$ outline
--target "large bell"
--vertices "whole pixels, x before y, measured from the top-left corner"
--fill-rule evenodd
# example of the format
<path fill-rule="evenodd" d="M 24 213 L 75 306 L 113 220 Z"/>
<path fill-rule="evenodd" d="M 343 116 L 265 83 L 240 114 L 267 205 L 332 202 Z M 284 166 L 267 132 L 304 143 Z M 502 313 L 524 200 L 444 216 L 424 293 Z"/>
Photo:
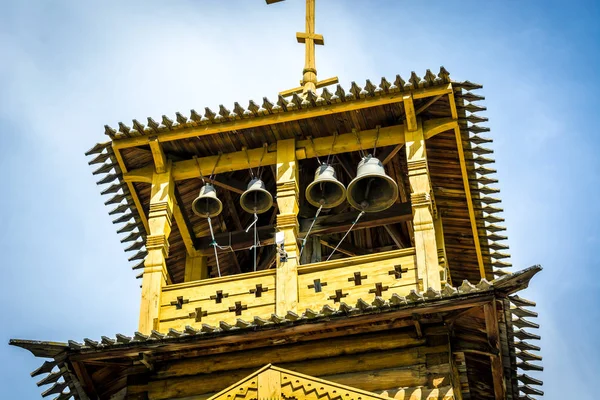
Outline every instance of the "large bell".
<path fill-rule="evenodd" d="M 240 196 L 240 203 L 242 208 L 249 213 L 261 214 L 269 210 L 273 204 L 273 196 L 265 189 L 265 185 L 263 181 L 257 178 L 253 178 L 249 183 L 246 191 Z"/>
<path fill-rule="evenodd" d="M 214 217 L 218 216 L 221 212 L 223 207 L 222 202 L 217 198 L 216 190 L 212 184 L 206 184 L 200 188 L 200 192 L 198 196 L 192 203 L 192 209 L 195 214 L 201 217 L 207 218 L 208 217 Z"/>
<path fill-rule="evenodd" d="M 306 190 L 306 200 L 315 207 L 332 208 L 337 206 L 345 200 L 346 196 L 346 189 L 342 183 L 337 180 L 336 174 L 334 169 L 331 165 L 323 164 L 316 169 L 314 182 L 309 184 Z"/>
<path fill-rule="evenodd" d="M 384 167 L 380 160 L 369 155 L 361 160 L 357 168 L 357 175 L 349 184 L 347 190 L 347 199 L 351 206 L 357 209 L 368 213 L 373 212 L 379 212 L 385 210 L 394 204 L 398 196 L 398 187 L 395 181 L 386 174 Z"/>

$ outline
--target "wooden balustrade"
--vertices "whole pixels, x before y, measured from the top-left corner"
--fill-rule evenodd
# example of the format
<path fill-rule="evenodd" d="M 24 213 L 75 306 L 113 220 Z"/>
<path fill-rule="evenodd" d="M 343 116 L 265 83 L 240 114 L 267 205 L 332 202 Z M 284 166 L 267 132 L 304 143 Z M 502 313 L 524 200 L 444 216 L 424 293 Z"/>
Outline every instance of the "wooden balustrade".
<path fill-rule="evenodd" d="M 389 300 L 393 292 L 402 296 L 408 294 L 411 289 L 419 289 L 419 279 L 415 261 L 415 248 L 410 248 L 341 259 L 333 261 L 309 264 L 297 267 L 298 295 L 297 312 L 301 314 L 307 309 L 320 310 L 327 304 L 337 309 L 341 301 L 354 306 L 359 298 L 371 303 L 377 295 Z M 199 329 L 205 324 L 216 326 L 222 321 L 234 326 L 238 318 L 249 322 L 255 317 L 270 319 L 272 314 L 276 313 L 276 269 L 262 271 L 211 279 L 207 279 L 165 286 L 162 291 L 158 331 L 165 333 L 170 329 L 184 330 L 187 325 Z"/>

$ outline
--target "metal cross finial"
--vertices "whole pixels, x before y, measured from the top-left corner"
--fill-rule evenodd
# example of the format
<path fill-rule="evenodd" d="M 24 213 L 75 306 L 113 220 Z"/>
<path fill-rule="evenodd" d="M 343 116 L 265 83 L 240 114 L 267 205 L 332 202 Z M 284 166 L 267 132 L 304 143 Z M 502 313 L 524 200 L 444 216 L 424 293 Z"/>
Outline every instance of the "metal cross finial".
<path fill-rule="evenodd" d="M 322 35 L 315 33 L 315 0 L 306 0 L 306 20 L 305 32 L 296 32 L 297 42 L 305 44 L 305 63 L 303 71 L 303 78 L 300 83 L 300 87 L 284 91 L 280 93 L 283 97 L 297 93 L 305 93 L 310 90 L 316 94 L 316 88 L 318 88 L 338 83 L 338 78 L 334 77 L 321 81 L 317 81 L 317 74 L 315 58 L 315 45 L 324 45 L 324 39 Z M 279 2 L 284 0 L 266 0 L 267 5 Z"/>

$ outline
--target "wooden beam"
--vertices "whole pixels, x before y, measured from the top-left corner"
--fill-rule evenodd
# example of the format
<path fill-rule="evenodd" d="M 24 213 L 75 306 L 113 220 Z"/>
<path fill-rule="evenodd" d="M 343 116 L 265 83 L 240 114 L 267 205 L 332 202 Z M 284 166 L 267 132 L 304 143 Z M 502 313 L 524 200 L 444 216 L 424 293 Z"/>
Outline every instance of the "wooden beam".
<path fill-rule="evenodd" d="M 75 374 L 81 383 L 87 394 L 93 398 L 98 396 L 93 381 L 90 376 L 84 363 L 74 361 L 70 364 L 72 364 Z"/>
<path fill-rule="evenodd" d="M 242 194 L 246 189 L 245 185 L 241 182 L 228 178 L 226 180 L 217 176 L 211 180 L 214 186 L 220 187 L 227 190 L 238 194 Z"/>
<path fill-rule="evenodd" d="M 445 95 L 441 94 L 432 98 L 427 101 L 417 109 L 416 108 L 415 114 L 418 115 L 422 112 L 426 110 L 428 108 L 438 100 Z"/>
<path fill-rule="evenodd" d="M 407 244 L 402 241 L 400 232 L 398 230 L 394 225 L 390 224 L 391 225 L 385 225 L 384 227 L 398 248 L 401 249 L 409 247 Z"/>
<path fill-rule="evenodd" d="M 404 145 L 404 143 L 399 143 L 401 144 L 396 145 L 384 158 L 382 162 L 383 165 L 387 165 L 393 158 L 402 148 Z"/>
<path fill-rule="evenodd" d="M 457 125 L 454 129 L 462 176 L 464 190 L 466 198 L 474 243 L 481 279 L 487 279 L 485 270 L 477 226 L 471 192 L 468 174 L 462 142 L 462 138 L 460 129 Z M 457 119 L 458 115 L 454 95 L 452 93 L 448 95 L 453 119 Z"/>
<path fill-rule="evenodd" d="M 354 227 L 355 230 L 369 228 L 406 221 L 412 218 L 412 211 L 410 203 L 399 203 L 382 212 L 373 214 L 365 214 Z M 311 235 L 319 235 L 338 233 L 347 231 L 357 216 L 359 212 L 352 211 L 345 213 L 318 217 L 311 231 Z M 253 244 L 253 233 L 243 230 L 239 230 L 234 232 L 215 234 L 215 240 L 220 244 L 228 243 L 231 235 L 231 245 L 234 251 L 245 250 Z M 275 226 L 263 226 L 258 228 L 257 232 L 261 245 L 273 245 Z M 207 236 L 198 238 L 198 250 L 204 254 L 208 251 L 212 251 L 211 243 L 212 239 Z M 298 237 L 303 237 L 312 222 L 312 218 L 299 219 L 300 232 Z"/>
<path fill-rule="evenodd" d="M 328 115 L 336 114 L 389 104 L 403 102 L 404 93 L 391 93 L 382 96 L 374 97 L 368 97 L 351 101 L 325 105 L 306 109 L 271 114 L 258 117 L 192 127 L 174 130 L 166 130 L 158 133 L 159 141 L 164 142 L 228 132 L 259 127 Z M 411 92 L 413 100 L 437 96 L 441 94 L 447 94 L 453 92 L 451 83 L 435 87 L 416 89 Z M 133 147 L 147 144 L 147 136 L 120 139 L 113 141 L 113 147 L 119 149 Z"/>
<path fill-rule="evenodd" d="M 452 118 L 440 118 L 438 119 L 427 120 L 423 123 L 424 135 L 426 140 L 440 133 L 453 129 L 458 128 L 458 123 L 456 119 Z"/>
<path fill-rule="evenodd" d="M 337 251 L 350 257 L 367 254 L 367 252 L 363 249 L 358 248 L 348 243 L 342 243 L 337 247 Z M 330 239 L 324 238 L 320 238 L 319 243 L 329 248 L 334 249 L 338 244 L 337 240 L 333 241 Z"/>
<path fill-rule="evenodd" d="M 192 256 L 196 256 L 197 254 L 194 241 L 193 230 L 191 229 L 191 225 L 186 215 L 182 213 L 180 205 L 181 199 L 177 189 L 175 188 L 174 192 L 175 200 L 173 207 L 173 216 L 174 218 L 185 246 L 187 255 Z"/>
<path fill-rule="evenodd" d="M 155 165 L 155 169 L 157 173 L 164 173 L 166 170 L 167 160 L 164 152 L 161 145 L 158 140 L 159 139 L 155 136 L 149 138 L 149 145 L 151 150 Z"/>
<path fill-rule="evenodd" d="M 295 145 L 296 151 L 296 159 L 301 160 L 327 154 L 338 154 L 358 151 L 362 148 L 374 147 L 376 140 L 378 147 L 382 147 L 395 145 L 397 147 L 384 160 L 384 164 L 388 163 L 404 144 L 404 125 L 395 125 L 379 129 L 379 139 L 377 139 L 377 128 L 358 132 L 361 144 L 357 141 L 355 133 L 348 133 L 332 136 L 297 141 Z M 241 151 L 222 154 L 218 164 L 215 169 L 215 164 L 219 156 L 211 156 L 200 158 L 196 161 L 192 159 L 173 162 L 173 176 L 176 181 L 195 178 L 200 178 L 200 170 L 203 176 L 210 175 L 214 167 L 215 174 L 247 169 L 256 167 L 276 164 L 276 154 L 277 144 L 270 145 L 266 153 L 263 147 Z M 425 136 L 428 138 L 458 125 L 455 121 L 449 118 L 441 118 L 427 121 L 424 126 Z M 143 167 L 123 174 L 124 180 L 128 182 L 151 182 L 154 167 Z M 241 194 L 245 189 L 243 185 L 235 184 L 217 178 L 214 184 Z M 335 146 L 331 147 L 335 139 Z"/>
<path fill-rule="evenodd" d="M 207 257 L 200 255 L 194 255 L 192 256 L 188 254 L 186 257 L 184 277 L 184 282 L 188 282 L 200 280 L 209 278 L 208 274 Z"/>
<path fill-rule="evenodd" d="M 379 226 L 401 222 L 412 219 L 412 211 L 410 203 L 397 203 L 388 209 L 378 213 L 365 214 L 354 227 L 354 230 L 377 227 Z M 311 234 L 326 234 L 339 233 L 347 231 L 359 214 L 358 210 L 344 213 L 321 216 L 317 218 L 312 229 Z M 300 219 L 300 237 L 307 231 L 313 219 Z"/>
<path fill-rule="evenodd" d="M 404 96 L 403 95 L 403 100 L 405 113 L 406 131 L 412 132 L 417 130 L 417 123 L 416 114 L 414 106 L 413 97 L 409 94 Z"/>
<path fill-rule="evenodd" d="M 489 344 L 495 351 L 497 355 L 490 355 L 495 398 L 498 399 L 504 399 L 506 389 L 503 370 L 502 359 L 500 351 L 499 329 L 496 308 L 496 303 L 494 300 L 491 302 L 483 305 L 485 317 L 486 331 Z"/>
<path fill-rule="evenodd" d="M 149 233 L 149 227 L 147 217 L 144 212 L 144 208 L 142 206 L 134 186 L 132 182 L 131 182 L 125 181 L 130 193 L 139 216 L 145 229 L 146 233 Z M 123 176 L 127 173 L 127 169 L 125 165 L 122 157 L 118 149 L 113 148 L 114 154 L 120 169 L 121 169 Z M 147 183 L 151 183 L 151 180 Z"/>
<path fill-rule="evenodd" d="M 236 206 L 233 201 L 231 194 L 228 190 L 224 192 L 225 204 L 232 218 L 236 230 L 240 231 L 243 230 L 243 226 L 239 217 Z"/>

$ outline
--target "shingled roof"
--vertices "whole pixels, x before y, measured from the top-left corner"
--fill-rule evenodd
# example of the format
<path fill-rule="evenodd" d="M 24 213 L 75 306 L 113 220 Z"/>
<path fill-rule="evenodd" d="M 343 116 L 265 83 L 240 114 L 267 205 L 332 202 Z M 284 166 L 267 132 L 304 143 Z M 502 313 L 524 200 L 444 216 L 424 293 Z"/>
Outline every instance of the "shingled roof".
<path fill-rule="evenodd" d="M 51 359 L 44 362 L 40 368 L 32 372 L 32 376 L 46 375 L 38 382 L 38 386 L 53 385 L 42 393 L 43 398 L 57 393 L 55 400 L 78 399 L 88 399 L 69 363 L 70 357 L 77 354 L 113 354 L 116 358 L 131 353 L 136 355 L 151 350 L 165 351 L 171 346 L 180 346 L 212 340 L 221 337 L 275 329 L 285 332 L 286 328 L 320 323 L 326 321 L 334 324 L 336 320 L 368 315 L 404 312 L 409 317 L 415 314 L 424 314 L 442 309 L 444 304 L 474 301 L 484 296 L 495 295 L 507 298 L 511 305 L 509 320 L 500 326 L 502 353 L 505 370 L 511 371 L 509 377 L 513 385 L 513 393 L 520 393 L 520 398 L 529 398 L 530 394 L 541 395 L 542 391 L 536 389 L 542 382 L 523 373 L 529 371 L 543 371 L 542 367 L 531 362 L 541 361 L 542 357 L 534 353 L 541 348 L 528 342 L 541 337 L 523 329 L 536 329 L 540 327 L 529 319 L 537 317 L 537 313 L 530 310 L 536 304 L 513 294 L 527 287 L 531 278 L 542 269 L 538 265 L 515 273 L 505 275 L 491 282 L 482 279 L 476 286 L 465 280 L 459 287 L 446 286 L 441 292 L 430 288 L 424 293 L 412 292 L 406 297 L 393 294 L 387 299 L 378 297 L 370 304 L 361 299 L 353 306 L 340 301 L 338 309 L 325 304 L 321 310 L 307 310 L 301 314 L 290 312 L 283 316 L 272 315 L 270 319 L 255 318 L 249 321 L 239 319 L 234 326 L 221 321 L 218 326 L 203 325 L 200 330 L 189 327 L 182 331 L 171 330 L 166 334 L 153 331 L 150 336 L 137 332 L 130 336 L 118 334 L 113 338 L 103 337 L 98 341 L 87 338 L 80 342 L 71 340 L 66 343 L 11 339 L 10 344 L 29 350 L 37 357 Z"/>
<path fill-rule="evenodd" d="M 146 255 L 145 245 L 146 231 L 144 224 L 149 205 L 150 185 L 142 183 L 125 183 L 123 173 L 152 165 L 152 156 L 147 145 L 148 137 L 158 137 L 168 158 L 175 160 L 211 156 L 221 152 L 230 152 L 272 145 L 279 139 L 317 137 L 340 133 L 365 130 L 398 124 L 404 114 L 401 104 L 402 95 L 450 85 L 455 98 L 469 183 L 481 248 L 488 280 L 503 272 L 497 268 L 510 267 L 503 231 L 499 198 L 489 196 L 500 191 L 488 185 L 498 182 L 493 176 L 491 149 L 485 146 L 493 140 L 481 136 L 490 129 L 478 124 L 488 120 L 476 113 L 486 108 L 475 104 L 484 98 L 472 92 L 483 87 L 468 81 L 458 82 L 451 80 L 448 72 L 442 66 L 436 76 L 428 69 L 422 78 L 413 71 L 406 81 L 399 74 L 392 81 L 382 77 L 378 86 L 368 79 L 362 87 L 353 81 L 346 90 L 339 84 L 333 93 L 326 87 L 318 93 L 308 92 L 306 96 L 278 97 L 277 101 L 271 101 L 265 97 L 262 102 L 249 101 L 246 109 L 237 102 L 230 109 L 221 104 L 217 113 L 206 107 L 202 115 L 194 110 L 169 117 L 163 115 L 159 122 L 148 117 L 146 125 L 134 119 L 131 124 L 118 123 L 118 129 L 106 125 L 105 132 L 112 140 L 92 147 L 86 154 L 93 157 L 89 164 L 100 164 L 92 173 L 103 176 L 97 183 L 103 186 L 102 194 L 110 196 L 105 204 L 110 205 L 109 215 L 117 216 L 114 220 L 127 252 L 132 252 L 133 269 L 141 269 Z M 437 207 L 443 218 L 447 257 L 455 280 L 478 281 L 480 277 L 454 131 L 446 131 L 428 140 L 428 159 Z M 207 231 L 206 222 L 191 212 L 191 202 L 197 195 L 201 182 L 198 178 L 177 181 L 177 196 L 189 228 L 200 236 Z M 179 228 L 175 224 L 170 237 L 170 256 L 166 263 L 173 283 L 183 282 L 185 248 Z M 415 106 L 423 119 L 450 117 L 450 105 L 445 97 L 436 96 L 415 102 Z M 232 232 L 240 222 L 228 209 L 236 208 L 240 192 L 230 192 L 226 198 L 228 204 L 222 216 L 222 232 Z M 401 191 L 411 192 L 404 177 L 406 167 L 402 149 L 390 162 L 389 173 L 400 183 Z M 231 252 L 218 255 L 225 274 L 237 273 L 246 260 Z M 374 245 L 384 248 L 397 245 L 383 227 L 373 228 Z M 227 176 L 228 181 L 244 181 L 246 171 L 238 171 Z M 401 239 L 410 241 L 408 230 L 398 223 Z M 365 233 L 356 231 L 356 243 L 366 243 Z M 262 215 L 260 225 L 268 226 L 273 216 Z M 353 111 L 335 112 L 338 105 L 349 106 Z M 267 187 L 274 191 L 274 183 L 266 178 Z M 347 164 L 354 163 L 353 155 L 348 155 Z M 252 127 L 247 129 L 247 121 L 253 121 Z M 209 265 L 215 261 L 209 255 Z M 176 139 L 183 134 L 187 136 L 183 139 Z"/>

